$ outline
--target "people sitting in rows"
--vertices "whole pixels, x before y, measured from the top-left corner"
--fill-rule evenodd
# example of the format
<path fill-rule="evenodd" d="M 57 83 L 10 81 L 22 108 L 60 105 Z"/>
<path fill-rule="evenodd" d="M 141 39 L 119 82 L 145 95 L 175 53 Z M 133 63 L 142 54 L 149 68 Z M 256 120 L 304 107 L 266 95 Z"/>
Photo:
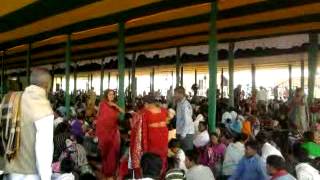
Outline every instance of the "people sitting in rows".
<path fill-rule="evenodd" d="M 245 155 L 240 161 L 237 166 L 236 170 L 233 175 L 228 179 L 230 180 L 267 180 L 268 178 L 265 166 L 261 158 L 258 154 L 259 144 L 255 141 L 248 141 L 245 145 Z"/>
<path fill-rule="evenodd" d="M 287 172 L 286 167 L 285 161 L 283 158 L 283 157 L 276 155 L 271 155 L 267 157 L 266 162 L 267 171 L 270 176 L 271 174 L 271 180 L 297 180 L 292 175 Z"/>
<path fill-rule="evenodd" d="M 189 180 L 215 180 L 215 178 L 210 168 L 209 167 L 198 164 L 198 152 L 195 150 L 191 150 L 186 152 L 186 158 L 185 163 L 188 170 L 186 174 L 186 179 Z"/>

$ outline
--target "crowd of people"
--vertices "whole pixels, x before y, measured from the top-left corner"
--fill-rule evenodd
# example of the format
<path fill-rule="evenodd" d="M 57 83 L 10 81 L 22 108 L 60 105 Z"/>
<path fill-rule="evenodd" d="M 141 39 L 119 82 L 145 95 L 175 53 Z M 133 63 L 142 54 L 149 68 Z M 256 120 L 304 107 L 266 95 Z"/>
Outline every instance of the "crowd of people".
<path fill-rule="evenodd" d="M 49 93 L 50 77 L 46 70 L 41 69 L 31 72 L 31 85 L 26 88 L 23 93 L 12 92 L 7 95 L 2 102 L 1 120 L 2 152 L 4 161 L 2 169 L 6 179 L 55 179 L 60 180 L 89 179 L 145 179 L 228 180 L 316 180 L 320 179 L 319 171 L 320 167 L 320 121 L 310 120 L 308 107 L 302 90 L 298 88 L 294 94 L 285 102 L 279 99 L 269 100 L 262 94 L 263 90 L 253 92 L 248 99 L 243 97 L 240 85 L 235 90 L 234 107 L 228 106 L 224 99 L 218 99 L 217 105 L 216 129 L 209 129 L 208 110 L 207 98 L 202 98 L 195 96 L 187 96 L 184 87 L 176 87 L 168 98 L 160 97 L 151 93 L 147 95 L 136 98 L 135 103 L 127 103 L 125 108 L 119 107 L 116 103 L 118 93 L 114 90 L 106 90 L 103 96 L 97 97 L 94 90 L 74 92 L 71 97 L 72 101 L 70 111 L 65 106 L 65 93 L 61 90 L 53 94 Z"/>

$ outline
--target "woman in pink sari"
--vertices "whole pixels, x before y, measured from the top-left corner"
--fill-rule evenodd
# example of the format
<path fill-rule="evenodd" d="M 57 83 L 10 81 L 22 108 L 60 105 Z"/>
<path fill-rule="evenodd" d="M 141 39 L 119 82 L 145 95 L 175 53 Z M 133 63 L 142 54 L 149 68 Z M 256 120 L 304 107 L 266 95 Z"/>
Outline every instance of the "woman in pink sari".
<path fill-rule="evenodd" d="M 119 106 L 114 103 L 115 96 L 115 92 L 111 90 L 107 90 L 105 94 L 104 100 L 102 100 L 99 106 L 99 110 L 97 118 L 96 127 L 96 135 L 99 141 L 98 146 L 101 154 L 102 162 L 102 172 L 105 177 L 110 180 L 115 179 L 116 173 L 118 169 L 119 164 L 120 148 L 120 134 L 118 126 L 118 117 L 120 112 L 125 112 Z"/>

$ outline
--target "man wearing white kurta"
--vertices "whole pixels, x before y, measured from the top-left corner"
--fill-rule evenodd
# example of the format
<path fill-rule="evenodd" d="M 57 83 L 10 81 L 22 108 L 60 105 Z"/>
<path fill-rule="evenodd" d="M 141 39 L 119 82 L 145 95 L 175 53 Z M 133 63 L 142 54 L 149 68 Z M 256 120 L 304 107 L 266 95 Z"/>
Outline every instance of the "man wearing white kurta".
<path fill-rule="evenodd" d="M 52 172 L 51 167 L 53 151 L 53 123 L 54 117 L 53 112 L 47 97 L 47 93 L 50 88 L 51 82 L 51 77 L 47 70 L 43 69 L 37 69 L 32 71 L 30 79 L 31 85 L 27 87 L 23 93 L 20 106 L 21 108 L 21 136 L 20 147 L 15 158 L 10 161 L 6 161 L 5 166 L 6 173 L 8 173 L 7 179 L 12 180 L 51 180 L 51 176 Z"/>

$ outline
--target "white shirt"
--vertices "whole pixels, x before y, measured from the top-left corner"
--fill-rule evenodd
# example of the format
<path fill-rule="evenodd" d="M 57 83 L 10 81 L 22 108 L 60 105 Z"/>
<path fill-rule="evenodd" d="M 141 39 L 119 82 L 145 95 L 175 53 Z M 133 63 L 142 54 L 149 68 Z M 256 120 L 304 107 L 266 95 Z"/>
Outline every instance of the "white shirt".
<path fill-rule="evenodd" d="M 38 174 L 31 175 L 15 174 L 14 173 L 9 175 L 8 179 L 11 180 L 51 180 L 52 171 L 51 164 L 52 164 L 53 150 L 54 145 L 53 144 L 53 129 L 54 125 L 53 124 L 54 118 L 53 114 L 43 118 L 39 120 L 35 121 L 35 126 L 37 131 L 36 134 L 35 150 L 36 152 L 36 159 Z"/>
<path fill-rule="evenodd" d="M 195 132 L 195 134 L 198 134 L 199 133 L 198 126 L 199 128 L 199 123 L 202 121 L 204 121 L 204 116 L 201 114 L 197 115 L 197 116 L 194 122 L 193 121 Z"/>
<path fill-rule="evenodd" d="M 175 168 L 185 170 L 183 171 L 187 172 L 187 169 L 185 163 L 185 157 L 186 159 L 184 151 L 181 149 L 180 148 L 175 156 L 176 160 L 175 164 Z"/>
<path fill-rule="evenodd" d="M 186 174 L 186 179 L 189 180 L 215 180 L 215 178 L 210 168 L 202 165 L 197 165 L 191 168 L 190 168 Z"/>
<path fill-rule="evenodd" d="M 261 158 L 264 163 L 266 163 L 266 160 L 268 156 L 273 155 L 277 155 L 282 157 L 283 159 L 283 157 L 280 151 L 270 144 L 269 143 L 265 143 L 262 148 L 262 154 Z"/>
<path fill-rule="evenodd" d="M 226 113 L 223 113 L 222 117 L 222 121 L 221 121 L 224 125 L 226 123 L 227 119 L 233 120 L 232 119 L 232 115 L 228 112 L 224 112 Z"/>
<path fill-rule="evenodd" d="M 320 176 L 319 171 L 307 163 L 301 163 L 299 164 L 295 167 L 297 176 L 297 180 L 319 180 L 320 178 Z"/>
<path fill-rule="evenodd" d="M 75 180 L 75 178 L 73 174 L 71 173 L 66 173 L 61 175 L 55 180 Z"/>
<path fill-rule="evenodd" d="M 196 135 L 195 140 L 194 138 L 193 143 L 197 148 L 205 146 L 209 143 L 210 139 L 209 134 L 207 130 L 204 131 Z"/>
<path fill-rule="evenodd" d="M 223 164 L 223 175 L 232 175 L 236 169 L 239 162 L 241 160 L 245 153 L 245 145 L 239 142 L 235 142 L 237 143 L 230 143 L 227 148 L 225 152 Z"/>

